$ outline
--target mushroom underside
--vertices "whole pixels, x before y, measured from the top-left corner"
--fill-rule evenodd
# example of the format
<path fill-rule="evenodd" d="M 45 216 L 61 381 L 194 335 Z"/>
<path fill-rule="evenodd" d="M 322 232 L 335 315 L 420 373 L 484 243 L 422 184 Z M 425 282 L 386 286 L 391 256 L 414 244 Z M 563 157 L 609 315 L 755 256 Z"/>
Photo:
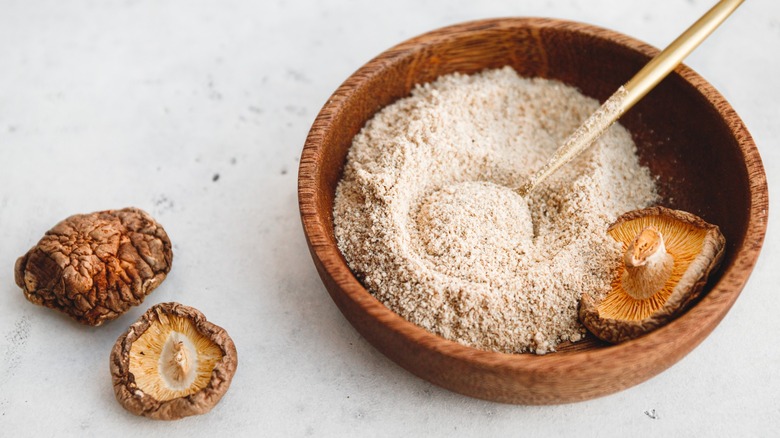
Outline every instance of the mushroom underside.
<path fill-rule="evenodd" d="M 228 389 L 237 365 L 237 358 L 235 346 L 225 330 L 207 321 L 202 313 L 193 308 L 176 303 L 162 303 L 151 308 L 118 339 L 111 354 L 111 369 L 116 398 L 129 412 L 155 419 L 171 420 L 206 413 L 217 404 Z"/>
<path fill-rule="evenodd" d="M 618 241 L 623 243 L 627 251 L 640 235 L 650 227 L 655 228 L 663 238 L 662 245 L 674 261 L 669 274 L 662 287 L 645 294 L 647 298 L 636 298 L 637 294 L 627 288 L 633 284 L 626 279 L 627 275 L 637 275 L 642 272 L 643 266 L 636 268 L 624 261 L 615 274 L 610 292 L 599 302 L 588 294 L 583 294 L 579 311 L 581 321 L 594 335 L 608 342 L 617 343 L 636 338 L 665 324 L 683 312 L 699 297 L 710 275 L 718 266 L 723 256 L 725 241 L 718 228 L 687 212 L 658 207 L 628 213 L 622 216 L 609 228 L 608 233 Z"/>

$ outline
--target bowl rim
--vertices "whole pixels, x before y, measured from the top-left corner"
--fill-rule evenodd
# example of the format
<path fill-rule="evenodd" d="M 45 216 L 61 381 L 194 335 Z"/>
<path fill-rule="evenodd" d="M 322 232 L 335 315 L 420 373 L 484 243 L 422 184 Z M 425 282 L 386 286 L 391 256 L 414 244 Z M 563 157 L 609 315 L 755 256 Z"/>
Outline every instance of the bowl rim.
<path fill-rule="evenodd" d="M 597 369 L 625 367 L 625 363 L 615 362 L 616 355 L 623 357 L 655 351 L 660 355 L 669 348 L 680 349 L 682 354 L 666 359 L 667 363 L 643 379 L 626 386 L 631 386 L 659 373 L 682 358 L 706 338 L 722 319 L 737 299 L 757 261 L 766 231 L 768 212 L 768 192 L 765 171 L 755 143 L 743 122 L 723 96 L 697 73 L 685 65 L 678 66 L 673 73 L 699 92 L 717 112 L 737 142 L 749 177 L 750 203 L 747 225 L 742 242 L 738 242 L 732 263 L 724 267 L 720 278 L 693 307 L 666 325 L 646 335 L 624 343 L 590 350 L 561 351 L 544 355 L 504 353 L 482 350 L 448 340 L 410 322 L 388 308 L 372 295 L 354 276 L 334 241 L 329 241 L 324 218 L 317 212 L 317 198 L 323 194 L 317 183 L 322 171 L 315 165 L 331 121 L 343 110 L 351 92 L 395 59 L 457 35 L 487 29 L 506 30 L 524 27 L 537 30 L 553 28 L 581 33 L 599 39 L 606 39 L 646 56 L 651 57 L 658 53 L 658 49 L 634 38 L 609 29 L 570 20 L 532 17 L 510 17 L 478 20 L 455 24 L 418 35 L 386 50 L 366 63 L 346 79 L 328 99 L 318 114 L 306 139 L 300 161 L 298 181 L 299 208 L 305 236 L 315 263 L 321 265 L 320 275 L 328 275 L 345 296 L 370 317 L 385 325 L 409 342 L 479 368 L 500 369 L 526 373 L 564 373 L 582 369 L 581 364 Z"/>

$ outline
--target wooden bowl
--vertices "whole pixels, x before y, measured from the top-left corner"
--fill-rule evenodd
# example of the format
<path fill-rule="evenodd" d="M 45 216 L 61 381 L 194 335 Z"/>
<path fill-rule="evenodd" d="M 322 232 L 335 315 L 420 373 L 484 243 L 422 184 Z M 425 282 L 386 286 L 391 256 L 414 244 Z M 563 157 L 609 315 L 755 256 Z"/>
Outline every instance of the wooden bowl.
<path fill-rule="evenodd" d="M 715 89 L 691 69 L 682 65 L 620 120 L 632 132 L 642 162 L 657 176 L 663 205 L 692 212 L 719 226 L 728 242 L 722 267 L 712 276 L 702 298 L 684 314 L 666 326 L 635 340 L 611 347 L 591 337 L 577 343 L 559 346 L 559 352 L 543 355 L 490 353 L 443 339 L 403 319 L 375 299 L 353 275 L 337 247 L 333 230 L 333 197 L 353 137 L 379 109 L 409 94 L 413 86 L 453 72 L 472 73 L 509 64 L 522 76 L 557 79 L 580 89 L 583 93 L 603 101 L 657 53 L 657 49 L 618 33 L 584 24 L 548 19 L 507 18 L 472 22 L 443 28 L 406 41 L 377 56 L 347 79 L 326 103 L 311 128 L 301 157 L 299 173 L 299 202 L 304 230 L 316 268 L 333 300 L 352 325 L 376 348 L 413 374 L 452 391 L 483 399 L 518 404 L 551 404 L 579 401 L 612 393 L 645 381 L 678 361 L 710 334 L 741 293 L 759 254 L 767 223 L 767 182 L 761 160 L 752 138 L 734 110 Z"/>

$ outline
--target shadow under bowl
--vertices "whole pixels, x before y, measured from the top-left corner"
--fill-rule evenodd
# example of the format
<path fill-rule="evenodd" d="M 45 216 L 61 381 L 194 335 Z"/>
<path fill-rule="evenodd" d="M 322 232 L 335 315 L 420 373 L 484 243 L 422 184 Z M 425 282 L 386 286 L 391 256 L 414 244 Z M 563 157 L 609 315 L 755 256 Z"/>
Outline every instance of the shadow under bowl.
<path fill-rule="evenodd" d="M 385 51 L 350 76 L 323 106 L 310 131 L 300 159 L 298 196 L 304 231 L 317 270 L 330 295 L 349 322 L 377 349 L 413 374 L 455 392 L 492 401 L 523 404 L 552 404 L 579 401 L 613 393 L 647 380 L 677 362 L 709 335 L 737 299 L 758 258 L 766 229 L 768 199 L 766 178 L 760 156 L 746 127 L 725 99 L 708 83 L 688 67 L 680 66 L 620 120 L 632 134 L 642 163 L 656 176 L 664 206 L 689 211 L 720 227 L 728 243 L 723 264 L 712 275 L 701 299 L 683 315 L 656 331 L 620 345 L 607 345 L 590 336 L 583 341 L 561 345 L 557 352 L 541 356 L 530 354 L 508 354 L 483 351 L 441 338 L 403 319 L 374 298 L 353 275 L 337 246 L 333 228 L 333 205 L 335 192 L 353 137 L 378 110 L 409 94 L 416 84 L 431 82 L 439 76 L 455 72 L 468 73 L 510 65 L 522 76 L 557 79 L 602 102 L 659 52 L 655 48 L 619 33 L 580 23 L 540 18 L 505 18 L 459 24 L 421 35 Z"/>

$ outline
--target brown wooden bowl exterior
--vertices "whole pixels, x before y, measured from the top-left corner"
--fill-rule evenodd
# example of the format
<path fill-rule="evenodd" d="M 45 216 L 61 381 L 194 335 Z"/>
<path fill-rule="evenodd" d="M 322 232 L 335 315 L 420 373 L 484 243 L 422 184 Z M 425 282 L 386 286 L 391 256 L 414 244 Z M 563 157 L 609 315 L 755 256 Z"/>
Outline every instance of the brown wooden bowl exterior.
<path fill-rule="evenodd" d="M 665 206 L 691 212 L 720 227 L 728 242 L 722 268 L 714 273 L 700 301 L 678 319 L 647 335 L 620 345 L 607 345 L 590 337 L 581 342 L 562 346 L 557 353 L 545 355 L 496 353 L 478 350 L 438 337 L 396 315 L 372 296 L 353 275 L 338 249 L 333 234 L 333 198 L 353 136 L 381 108 L 409 94 L 413 86 L 452 72 L 470 73 L 511 64 L 521 75 L 556 79 L 575 86 L 585 94 L 603 101 L 658 52 L 655 48 L 615 32 L 580 23 L 540 18 L 508 18 L 471 22 L 443 28 L 412 39 L 383 52 L 348 78 L 326 103 L 311 128 L 301 158 L 299 172 L 299 204 L 304 230 L 316 268 L 335 303 L 354 327 L 381 352 L 415 375 L 458 393 L 493 401 L 523 404 L 552 404 L 579 401 L 609 394 L 640 383 L 668 368 L 697 346 L 719 323 L 741 292 L 759 255 L 767 223 L 768 194 L 762 162 L 751 136 L 734 110 L 712 86 L 686 66 L 681 66 L 620 120 L 633 134 L 642 161 L 657 175 Z"/>

